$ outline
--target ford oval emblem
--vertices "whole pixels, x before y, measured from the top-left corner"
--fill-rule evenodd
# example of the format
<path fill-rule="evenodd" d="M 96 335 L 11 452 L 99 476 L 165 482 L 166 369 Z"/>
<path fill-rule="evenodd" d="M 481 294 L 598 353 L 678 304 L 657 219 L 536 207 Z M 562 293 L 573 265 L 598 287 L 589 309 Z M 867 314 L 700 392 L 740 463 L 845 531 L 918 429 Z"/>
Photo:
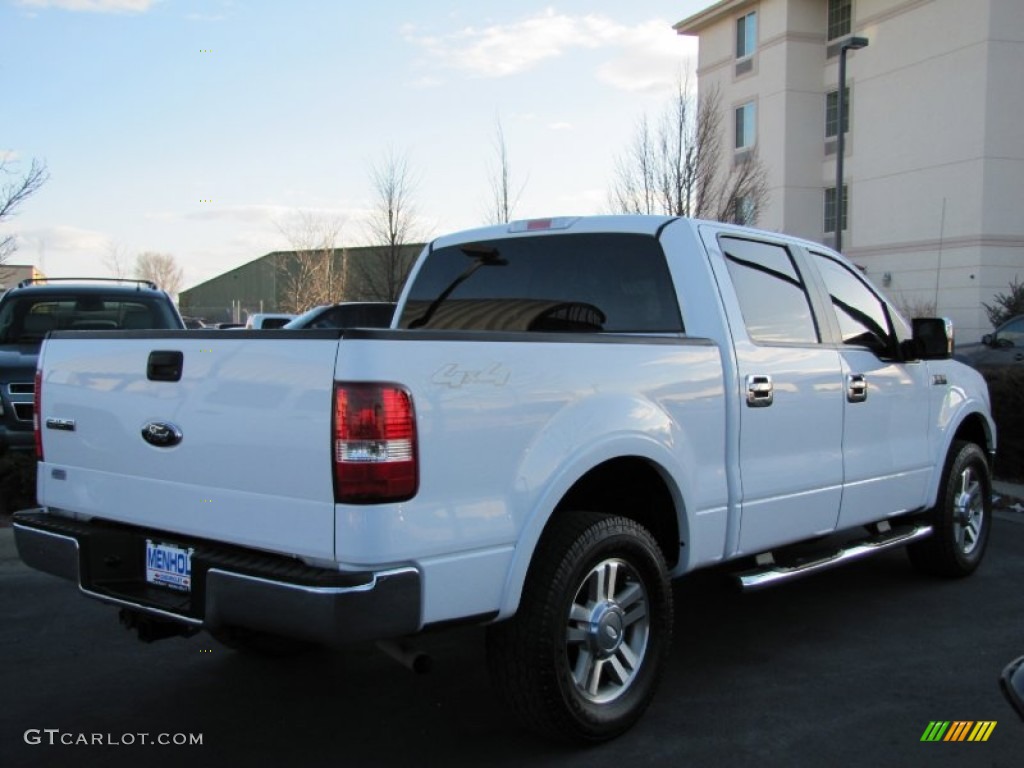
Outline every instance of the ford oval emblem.
<path fill-rule="evenodd" d="M 148 443 L 157 447 L 173 447 L 181 442 L 183 437 L 182 433 L 177 427 L 172 424 L 160 422 L 153 422 L 144 426 L 141 433 L 144 440 Z"/>

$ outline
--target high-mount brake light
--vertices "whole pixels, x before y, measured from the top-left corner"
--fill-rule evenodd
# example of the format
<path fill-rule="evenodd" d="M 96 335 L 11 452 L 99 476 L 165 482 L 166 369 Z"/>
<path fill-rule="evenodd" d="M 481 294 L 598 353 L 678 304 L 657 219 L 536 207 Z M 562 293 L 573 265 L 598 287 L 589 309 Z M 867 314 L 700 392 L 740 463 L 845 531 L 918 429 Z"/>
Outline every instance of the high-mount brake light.
<path fill-rule="evenodd" d="M 536 232 L 566 229 L 570 228 L 580 217 L 557 217 L 555 218 L 550 218 L 523 220 L 518 220 L 511 223 L 508 229 L 508 233 Z"/>
<path fill-rule="evenodd" d="M 339 503 L 377 503 L 403 501 L 414 496 L 418 488 L 417 440 L 414 410 L 411 395 L 403 388 L 392 384 L 336 382 L 334 392 L 333 454 L 335 500 Z"/>
<path fill-rule="evenodd" d="M 33 400 L 33 425 L 35 452 L 37 461 L 44 461 L 42 442 L 41 419 L 41 399 L 42 377 L 41 371 L 38 368 L 35 373 Z"/>

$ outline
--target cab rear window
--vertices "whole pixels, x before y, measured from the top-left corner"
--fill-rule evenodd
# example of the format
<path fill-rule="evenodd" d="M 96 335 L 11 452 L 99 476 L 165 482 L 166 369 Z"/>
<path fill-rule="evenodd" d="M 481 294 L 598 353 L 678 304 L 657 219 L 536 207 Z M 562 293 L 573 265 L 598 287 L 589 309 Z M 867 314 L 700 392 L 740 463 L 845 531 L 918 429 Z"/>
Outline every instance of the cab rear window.
<path fill-rule="evenodd" d="M 682 333 L 683 322 L 662 247 L 653 236 L 626 234 L 561 234 L 484 241 L 434 250 L 427 258 L 410 291 L 398 326 L 403 328 L 567 332 Z"/>

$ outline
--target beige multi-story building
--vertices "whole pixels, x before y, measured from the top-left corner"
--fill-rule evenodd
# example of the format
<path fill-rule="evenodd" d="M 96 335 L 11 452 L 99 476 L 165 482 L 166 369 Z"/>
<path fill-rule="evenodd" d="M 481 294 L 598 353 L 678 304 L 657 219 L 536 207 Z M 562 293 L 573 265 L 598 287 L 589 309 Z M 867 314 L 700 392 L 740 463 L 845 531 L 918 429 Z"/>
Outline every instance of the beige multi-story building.
<path fill-rule="evenodd" d="M 982 304 L 1007 291 L 1010 281 L 1024 276 L 1024 0 L 722 0 L 676 25 L 679 34 L 699 36 L 698 91 L 718 88 L 727 114 L 729 161 L 755 150 L 768 171 L 770 196 L 757 225 L 834 244 L 839 48 L 850 35 L 868 38 L 867 48 L 847 51 L 844 183 L 846 204 L 841 248 L 898 304 L 919 314 L 930 310 L 954 319 L 960 341 L 974 341 L 991 329 Z"/>
<path fill-rule="evenodd" d="M 0 264 L 0 293 L 15 286 L 20 282 L 27 279 L 42 279 L 45 275 L 32 265 L 14 265 Z"/>

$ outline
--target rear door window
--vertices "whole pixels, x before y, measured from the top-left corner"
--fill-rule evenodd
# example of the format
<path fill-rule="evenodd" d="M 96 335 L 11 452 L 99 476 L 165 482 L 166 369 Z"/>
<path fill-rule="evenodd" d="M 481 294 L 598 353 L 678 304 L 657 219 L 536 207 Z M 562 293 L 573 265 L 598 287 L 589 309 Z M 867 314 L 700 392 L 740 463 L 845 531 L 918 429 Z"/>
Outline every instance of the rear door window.
<path fill-rule="evenodd" d="M 805 285 L 788 250 L 782 245 L 747 239 L 723 236 L 719 240 L 737 296 L 746 329 L 751 340 L 760 344 L 794 343 L 799 344 L 818 344 L 820 339 Z"/>

